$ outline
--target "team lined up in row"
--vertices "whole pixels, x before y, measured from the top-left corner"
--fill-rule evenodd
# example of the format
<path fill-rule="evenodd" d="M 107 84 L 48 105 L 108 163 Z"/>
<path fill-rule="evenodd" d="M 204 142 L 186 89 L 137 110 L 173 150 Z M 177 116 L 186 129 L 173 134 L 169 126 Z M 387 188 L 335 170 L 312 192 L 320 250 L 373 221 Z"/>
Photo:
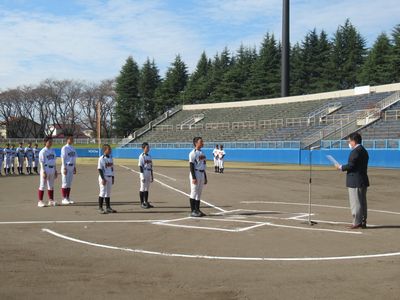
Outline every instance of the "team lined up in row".
<path fill-rule="evenodd" d="M 196 217 L 201 217 L 206 215 L 200 209 L 200 202 L 203 186 L 207 184 L 206 165 L 206 157 L 201 150 L 203 146 L 203 141 L 201 137 L 195 137 L 193 140 L 194 149 L 189 153 L 189 176 L 191 193 L 190 198 L 191 216 Z M 38 191 L 38 207 L 42 207 L 46 206 L 43 200 L 45 187 L 47 187 L 48 195 L 49 199 L 48 206 L 57 206 L 54 197 L 54 181 L 57 177 L 56 162 L 56 155 L 54 149 L 52 149 L 52 139 L 49 137 L 44 140 L 45 146 L 39 153 L 40 177 L 40 183 Z M 103 145 L 103 153 L 99 158 L 97 167 L 98 171 L 99 193 L 98 204 L 99 202 L 99 212 L 102 214 L 113 213 L 117 212 L 111 206 L 110 200 L 112 187 L 115 182 L 113 158 L 111 154 L 112 150 L 110 145 Z M 70 198 L 71 185 L 74 174 L 76 174 L 76 161 L 77 155 L 73 145 L 73 136 L 67 137 L 67 143 L 61 150 L 61 157 L 62 191 L 63 199 L 61 203 L 64 205 L 74 203 Z M 150 147 L 148 143 L 142 143 L 142 152 L 139 157 L 138 162 L 140 178 L 140 186 L 139 195 L 142 208 L 146 209 L 154 207 L 148 202 L 150 185 L 153 181 L 153 166 L 152 159 L 149 153 Z M 106 208 L 102 209 L 105 202 Z M 222 160 L 224 155 L 221 155 Z"/>
<path fill-rule="evenodd" d="M 25 174 L 23 170 L 25 161 L 25 165 L 27 174 L 33 174 L 32 169 L 38 175 L 39 158 L 39 154 L 38 143 L 32 149 L 32 143 L 28 143 L 28 146 L 24 148 L 22 143 L 20 143 L 18 148 L 15 148 L 15 145 L 6 144 L 5 148 L 0 147 L 0 176 L 2 176 L 2 170 L 4 170 L 4 174 L 7 175 L 15 174 L 15 166 L 17 166 L 17 171 L 20 176 Z M 4 164 L 4 169 L 2 168 Z"/>

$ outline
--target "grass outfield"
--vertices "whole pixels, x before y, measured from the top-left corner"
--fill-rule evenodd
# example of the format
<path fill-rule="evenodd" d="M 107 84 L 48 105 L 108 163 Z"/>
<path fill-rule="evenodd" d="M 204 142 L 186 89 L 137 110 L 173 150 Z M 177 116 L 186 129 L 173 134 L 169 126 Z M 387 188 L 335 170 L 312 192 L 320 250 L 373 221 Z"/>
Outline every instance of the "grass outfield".
<path fill-rule="evenodd" d="M 278 164 L 256 163 L 230 162 L 225 162 L 225 169 L 244 169 L 265 170 L 300 171 L 305 171 L 309 170 L 309 166 L 301 165 L 289 165 Z M 154 160 L 155 167 L 184 167 L 188 166 L 188 162 L 183 160 Z M 115 164 L 122 165 L 137 165 L 137 159 L 114 159 Z M 96 158 L 78 158 L 78 164 L 93 165 L 97 163 L 98 159 Z M 319 166 L 313 166 L 313 170 L 320 171 L 328 171 L 333 170 L 333 167 Z M 209 166 L 209 170 L 211 170 L 212 166 Z"/>

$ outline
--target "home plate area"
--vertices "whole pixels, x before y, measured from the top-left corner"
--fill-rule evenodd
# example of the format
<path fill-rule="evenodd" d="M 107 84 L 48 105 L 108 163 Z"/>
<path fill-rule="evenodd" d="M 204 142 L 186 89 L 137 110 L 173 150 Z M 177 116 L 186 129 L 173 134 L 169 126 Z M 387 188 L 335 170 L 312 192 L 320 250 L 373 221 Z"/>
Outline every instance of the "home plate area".
<path fill-rule="evenodd" d="M 303 212 L 268 211 L 259 210 L 238 209 L 234 210 L 221 212 L 201 218 L 195 218 L 189 217 L 167 220 L 153 222 L 153 224 L 178 228 L 196 229 L 217 231 L 232 232 L 243 232 L 266 226 L 303 230 L 312 230 L 356 234 L 361 234 L 363 233 L 358 231 L 338 230 L 334 230 L 326 228 L 310 228 L 306 222 L 308 219 L 308 214 Z"/>

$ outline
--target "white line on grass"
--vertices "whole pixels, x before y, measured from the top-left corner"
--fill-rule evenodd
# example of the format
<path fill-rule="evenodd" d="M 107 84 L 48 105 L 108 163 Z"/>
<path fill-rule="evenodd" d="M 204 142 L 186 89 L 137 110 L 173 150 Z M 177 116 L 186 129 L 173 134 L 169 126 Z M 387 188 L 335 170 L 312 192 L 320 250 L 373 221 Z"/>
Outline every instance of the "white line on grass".
<path fill-rule="evenodd" d="M 184 195 L 188 197 L 190 197 L 191 196 L 187 193 L 171 186 L 157 179 L 154 179 L 154 181 L 162 185 L 163 186 L 175 191 Z M 211 207 L 219 211 L 224 212 L 225 212 L 225 210 L 210 203 L 204 200 L 202 200 L 200 201 Z M 137 174 L 141 174 L 139 172 L 128 167 L 123 165 L 120 165 L 120 167 L 124 168 L 131 171 L 132 172 Z"/>
<path fill-rule="evenodd" d="M 101 244 L 82 240 L 67 236 L 48 229 L 43 228 L 42 231 L 54 236 L 77 243 L 83 244 L 96 247 L 127 252 L 159 256 L 199 259 L 220 260 L 243 261 L 285 261 L 289 262 L 308 261 L 325 261 L 346 260 L 363 259 L 378 258 L 400 256 L 400 252 L 361 255 L 343 256 L 321 257 L 246 257 L 224 256 L 216 256 L 196 254 L 170 253 L 167 252 L 151 251 L 139 249 L 126 248 Z"/>

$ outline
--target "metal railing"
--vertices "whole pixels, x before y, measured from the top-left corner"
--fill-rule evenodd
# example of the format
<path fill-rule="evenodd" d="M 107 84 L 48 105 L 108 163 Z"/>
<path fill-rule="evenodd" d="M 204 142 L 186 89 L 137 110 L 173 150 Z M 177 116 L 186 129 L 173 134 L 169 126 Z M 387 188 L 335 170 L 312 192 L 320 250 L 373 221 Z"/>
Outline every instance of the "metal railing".
<path fill-rule="evenodd" d="M 265 129 L 274 128 L 283 127 L 284 125 L 284 119 L 271 119 L 267 120 L 259 120 L 258 123 L 258 127 L 261 129 Z"/>
<path fill-rule="evenodd" d="M 175 107 L 167 111 L 141 128 L 137 130 L 130 135 L 126 138 L 123 139 L 118 142 L 119 146 L 121 147 L 127 144 L 141 136 L 152 129 L 153 127 L 158 125 L 181 110 L 183 106 L 175 106 Z"/>
<path fill-rule="evenodd" d="M 384 119 L 385 121 L 392 120 L 400 120 L 400 110 L 390 110 L 386 111 L 384 115 Z"/>
<path fill-rule="evenodd" d="M 213 130 L 226 129 L 230 129 L 230 123 L 228 122 L 223 122 L 219 123 L 206 123 L 205 125 L 205 129 L 208 130 Z"/>
<path fill-rule="evenodd" d="M 362 144 L 365 148 L 372 149 L 399 149 L 400 151 L 400 140 L 398 139 L 376 139 L 374 140 L 363 140 Z M 348 149 L 348 142 L 345 140 L 322 140 L 321 143 L 321 149 Z"/>
<path fill-rule="evenodd" d="M 189 118 L 185 120 L 181 123 L 176 125 L 176 129 L 179 130 L 184 130 L 197 129 L 194 125 L 203 119 L 204 119 L 204 114 L 194 114 Z"/>
<path fill-rule="evenodd" d="M 394 104 L 400 100 L 400 92 L 395 92 L 393 94 L 378 102 L 373 109 L 356 111 L 350 114 L 349 118 L 346 120 L 341 120 L 331 124 L 322 129 L 316 131 L 302 140 L 302 145 L 304 149 L 311 146 L 323 139 L 330 138 L 337 139 L 341 139 L 347 136 L 351 133 L 356 131 L 365 126 L 375 121 L 381 117 L 381 111 L 390 106 Z"/>
<path fill-rule="evenodd" d="M 256 121 L 243 121 L 239 122 L 232 122 L 232 129 L 245 129 L 249 128 L 250 129 L 256 129 L 257 127 L 257 125 Z"/>
<path fill-rule="evenodd" d="M 206 141 L 204 148 L 214 148 L 215 145 L 224 145 L 224 149 L 300 149 L 300 141 L 242 141 L 232 142 L 210 141 Z M 179 149 L 184 148 L 189 149 L 193 147 L 192 143 L 183 142 L 169 143 L 154 143 L 150 142 L 150 147 L 154 148 L 163 149 Z M 141 143 L 130 143 L 126 148 L 141 148 Z"/>
<path fill-rule="evenodd" d="M 334 103 L 329 103 L 312 112 L 308 115 L 308 118 L 319 117 L 324 117 L 333 112 L 337 110 L 342 107 L 342 103 L 340 102 L 332 102 Z"/>

